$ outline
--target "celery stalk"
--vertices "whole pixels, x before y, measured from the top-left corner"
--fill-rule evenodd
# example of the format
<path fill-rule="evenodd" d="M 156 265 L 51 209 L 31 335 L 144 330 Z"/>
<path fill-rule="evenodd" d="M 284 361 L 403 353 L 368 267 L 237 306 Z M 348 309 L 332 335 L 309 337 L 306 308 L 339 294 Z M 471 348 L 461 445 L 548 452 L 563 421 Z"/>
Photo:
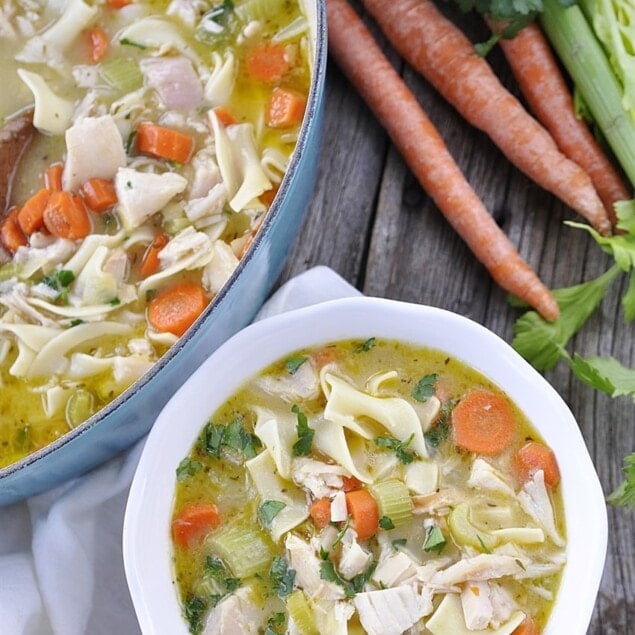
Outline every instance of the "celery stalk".
<path fill-rule="evenodd" d="M 631 183 L 635 185 L 635 126 L 622 105 L 622 90 L 604 51 L 594 34 L 579 6 L 575 5 L 565 8 L 559 4 L 558 0 L 544 0 L 544 9 L 541 15 L 541 24 L 555 50 L 574 82 L 593 117 L 602 132 Z"/>
<path fill-rule="evenodd" d="M 404 483 L 397 479 L 390 479 L 375 484 L 369 487 L 370 490 L 377 503 L 380 517 L 388 517 L 396 527 L 412 519 L 412 504 L 408 489 Z"/>

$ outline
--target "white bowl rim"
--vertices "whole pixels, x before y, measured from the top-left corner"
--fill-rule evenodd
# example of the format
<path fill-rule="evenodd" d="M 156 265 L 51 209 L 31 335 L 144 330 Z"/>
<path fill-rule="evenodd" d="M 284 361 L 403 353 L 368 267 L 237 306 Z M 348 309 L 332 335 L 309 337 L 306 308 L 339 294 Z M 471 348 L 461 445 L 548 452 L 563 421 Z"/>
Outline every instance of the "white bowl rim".
<path fill-rule="evenodd" d="M 175 484 L 175 469 L 181 459 L 187 455 L 204 424 L 218 407 L 246 380 L 275 361 L 297 350 L 339 340 L 375 337 L 404 341 L 445 351 L 480 372 L 500 387 L 522 410 L 557 456 L 562 476 L 561 484 L 567 530 L 566 563 L 557 598 L 544 633 L 550 635 L 587 633 L 605 562 L 608 535 L 606 505 L 598 477 L 577 423 L 566 404 L 550 384 L 497 335 L 472 320 L 443 309 L 381 298 L 357 297 L 329 301 L 284 313 L 252 324 L 235 335 L 215 351 L 177 392 L 160 414 L 147 439 L 130 491 L 124 522 L 123 547 L 126 576 L 139 622 L 144 633 L 187 633 L 172 577 L 171 549 L 169 527 Z M 147 518 L 153 518 L 153 531 L 147 532 Z M 219 385 L 210 390 L 210 375 Z"/>

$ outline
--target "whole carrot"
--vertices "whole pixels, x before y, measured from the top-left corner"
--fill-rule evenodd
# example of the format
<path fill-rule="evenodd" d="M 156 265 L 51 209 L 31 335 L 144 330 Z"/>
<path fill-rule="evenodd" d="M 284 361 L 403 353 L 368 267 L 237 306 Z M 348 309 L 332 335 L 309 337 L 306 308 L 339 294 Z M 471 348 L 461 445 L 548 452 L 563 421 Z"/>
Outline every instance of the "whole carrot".
<path fill-rule="evenodd" d="M 523 299 L 550 321 L 558 316 L 558 306 L 550 292 L 542 283 L 534 272 L 523 260 L 467 182 L 451 156 L 438 132 L 418 103 L 415 97 L 385 57 L 368 30 L 346 0 L 327 0 L 327 8 L 330 52 L 385 128 L 416 177 L 444 215 L 501 287 Z"/>
<path fill-rule="evenodd" d="M 613 206 L 615 202 L 630 199 L 630 193 L 624 181 L 604 152 L 585 123 L 576 116 L 572 96 L 548 42 L 537 24 L 532 23 L 522 29 L 513 39 L 501 39 L 500 44 L 523 94 L 537 118 L 549 131 L 563 153 L 583 168 L 589 175 L 603 203 L 612 222 L 616 221 Z"/>
<path fill-rule="evenodd" d="M 560 152 L 550 134 L 527 112 L 516 98 L 504 88 L 485 60 L 476 54 L 472 43 L 460 30 L 441 14 L 430 0 L 362 0 L 363 4 L 375 19 L 397 51 L 441 93 L 468 122 L 488 134 L 509 160 L 541 187 L 551 192 L 589 221 L 601 234 L 611 233 L 611 224 L 605 209 L 588 175 L 583 169 Z"/>

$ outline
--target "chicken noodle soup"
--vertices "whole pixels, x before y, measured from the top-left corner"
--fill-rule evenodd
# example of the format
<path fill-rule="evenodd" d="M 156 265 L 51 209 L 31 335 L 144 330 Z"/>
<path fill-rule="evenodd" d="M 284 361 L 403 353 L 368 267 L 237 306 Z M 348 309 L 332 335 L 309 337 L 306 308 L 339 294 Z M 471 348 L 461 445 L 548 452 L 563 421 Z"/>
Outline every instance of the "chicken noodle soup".
<path fill-rule="evenodd" d="M 0 51 L 2 55 L 0 111 L 6 122 L 0 134 L 0 189 L 5 196 L 0 231 L 0 412 L 0 468 L 40 448 L 91 416 L 141 376 L 187 330 L 231 276 L 271 204 L 295 146 L 310 85 L 309 26 L 297 0 L 7 0 L 0 11 Z"/>
<path fill-rule="evenodd" d="M 189 455 L 179 463 L 172 525 L 174 572 L 184 616 L 192 633 L 298 633 L 302 635 L 352 633 L 393 634 L 407 631 L 443 635 L 478 633 L 512 634 L 522 623 L 543 630 L 556 596 L 565 559 L 565 532 L 557 461 L 526 418 L 500 390 L 480 374 L 441 352 L 373 338 L 364 342 L 344 341 L 290 355 L 250 380 L 209 419 Z"/>

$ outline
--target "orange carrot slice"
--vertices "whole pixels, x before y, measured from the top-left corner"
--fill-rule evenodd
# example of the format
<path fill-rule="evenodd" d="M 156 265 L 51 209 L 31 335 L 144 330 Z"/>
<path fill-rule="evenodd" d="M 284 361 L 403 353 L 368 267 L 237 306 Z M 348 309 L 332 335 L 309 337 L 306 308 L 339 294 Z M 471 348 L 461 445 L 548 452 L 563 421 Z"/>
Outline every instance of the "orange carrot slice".
<path fill-rule="evenodd" d="M 220 524 L 221 516 L 215 504 L 202 502 L 189 504 L 182 508 L 172 521 L 172 536 L 175 543 L 180 547 L 185 549 L 200 543 L 205 536 Z"/>
<path fill-rule="evenodd" d="M 513 631 L 512 635 L 540 635 L 540 630 L 534 621 L 530 618 L 526 618 L 520 626 L 519 626 Z"/>
<path fill-rule="evenodd" d="M 375 500 L 368 490 L 364 489 L 353 490 L 345 493 L 348 513 L 351 515 L 354 527 L 360 541 L 367 540 L 376 534 L 379 528 L 379 513 L 377 504 Z"/>
<path fill-rule="evenodd" d="M 199 285 L 189 282 L 181 282 L 167 288 L 156 295 L 150 302 L 148 308 L 148 320 L 155 330 L 162 332 L 170 332 L 180 337 L 204 310 L 208 302 L 204 289 Z"/>
<path fill-rule="evenodd" d="M 14 253 L 21 246 L 26 246 L 28 243 L 27 239 L 19 225 L 17 217 L 18 213 L 17 208 L 13 208 L 8 213 L 6 217 L 0 226 L 0 242 L 9 252 Z"/>
<path fill-rule="evenodd" d="M 279 82 L 290 69 L 291 65 L 288 59 L 284 45 L 271 42 L 266 42 L 253 48 L 247 53 L 245 61 L 245 67 L 248 74 L 253 78 L 257 80 L 269 83 Z"/>
<path fill-rule="evenodd" d="M 158 271 L 160 266 L 159 253 L 165 247 L 169 241 L 169 236 L 163 232 L 157 234 L 152 242 L 148 247 L 143 256 L 140 268 L 140 273 L 141 277 L 146 278 Z"/>
<path fill-rule="evenodd" d="M 266 113 L 266 117 L 267 125 L 274 128 L 288 128 L 299 124 L 302 120 L 306 106 L 306 97 L 297 91 L 276 87 L 273 91 L 268 103 Z"/>
<path fill-rule="evenodd" d="M 62 186 L 63 164 L 59 163 L 55 163 L 47 168 L 44 173 L 44 185 L 46 189 L 53 191 L 62 191 Z"/>
<path fill-rule="evenodd" d="M 73 240 L 84 238 L 91 232 L 91 222 L 82 200 L 78 195 L 73 195 L 68 192 L 52 192 L 43 213 L 43 219 L 44 225 L 52 235 Z"/>
<path fill-rule="evenodd" d="M 82 189 L 83 196 L 86 203 L 90 209 L 96 212 L 103 212 L 116 204 L 118 199 L 113 182 L 110 180 L 99 178 L 91 178 L 83 184 Z"/>
<path fill-rule="evenodd" d="M 49 189 L 43 188 L 27 200 L 17 214 L 17 220 L 23 233 L 29 235 L 41 228 L 44 224 L 43 219 L 43 215 L 52 193 Z"/>
<path fill-rule="evenodd" d="M 469 392 L 461 399 L 452 412 L 452 419 L 455 443 L 460 448 L 468 451 L 486 455 L 493 455 L 498 454 L 508 447 L 513 439 L 515 428 L 514 416 L 508 402 L 500 395 L 484 390 L 474 390 Z"/>
<path fill-rule="evenodd" d="M 544 474 L 544 480 L 546 485 L 550 487 L 554 487 L 559 483 L 560 477 L 559 469 L 554 452 L 548 447 L 541 443 L 531 441 L 526 444 L 515 453 L 515 462 L 521 481 L 529 481 L 537 471 L 542 470 Z"/>
<path fill-rule="evenodd" d="M 323 529 L 329 524 L 331 517 L 331 504 L 329 498 L 325 497 L 315 501 L 309 508 L 309 513 L 317 529 Z"/>
<path fill-rule="evenodd" d="M 148 122 L 142 122 L 137 128 L 137 135 L 136 140 L 137 148 L 140 152 L 171 161 L 179 163 L 187 163 L 191 156 L 195 142 L 191 136 L 173 129 L 167 128 Z"/>
<path fill-rule="evenodd" d="M 99 27 L 93 27 L 87 31 L 87 37 L 89 48 L 89 60 L 94 63 L 98 63 L 102 61 L 108 53 L 109 47 L 109 40 L 107 34 Z"/>

